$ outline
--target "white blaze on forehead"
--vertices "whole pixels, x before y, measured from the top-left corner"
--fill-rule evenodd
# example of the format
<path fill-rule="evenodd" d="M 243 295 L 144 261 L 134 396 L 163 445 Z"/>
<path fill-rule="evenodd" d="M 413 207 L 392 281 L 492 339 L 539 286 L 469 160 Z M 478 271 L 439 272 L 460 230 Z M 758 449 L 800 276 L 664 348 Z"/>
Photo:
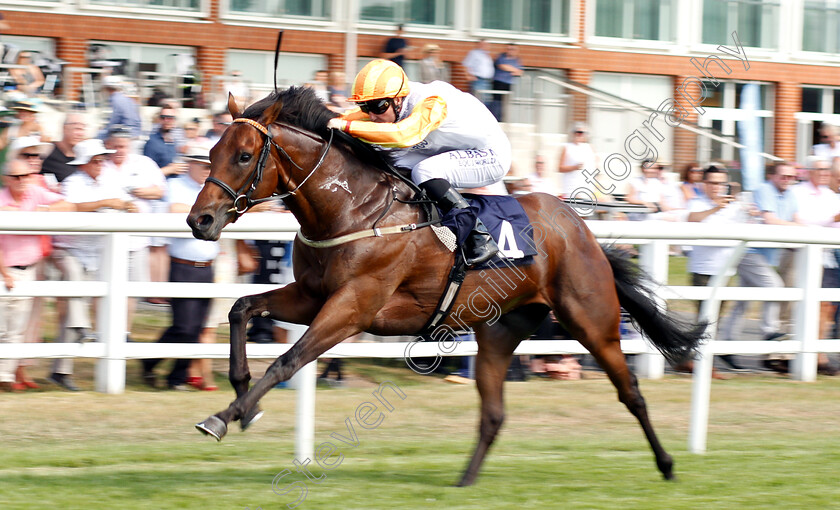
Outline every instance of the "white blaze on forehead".
<path fill-rule="evenodd" d="M 319 189 L 329 189 L 332 193 L 336 192 L 339 188 L 344 189 L 348 193 L 352 195 L 352 192 L 349 188 L 347 180 L 341 181 L 334 177 L 333 178 L 321 185 Z"/>

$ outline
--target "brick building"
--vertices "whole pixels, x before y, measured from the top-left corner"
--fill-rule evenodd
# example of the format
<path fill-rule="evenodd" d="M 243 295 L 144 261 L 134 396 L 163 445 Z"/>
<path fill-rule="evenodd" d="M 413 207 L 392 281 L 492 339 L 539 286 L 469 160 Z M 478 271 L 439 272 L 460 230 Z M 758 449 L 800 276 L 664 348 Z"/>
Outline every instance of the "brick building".
<path fill-rule="evenodd" d="M 762 119 L 763 150 L 786 159 L 803 160 L 814 140 L 816 126 L 825 121 L 840 125 L 840 3 L 833 0 L 464 0 L 2 0 L 0 9 L 10 26 L 2 41 L 52 52 L 75 67 L 87 67 L 91 43 L 104 45 L 116 57 L 171 73 L 176 54 L 192 54 L 205 83 L 237 69 L 253 83 L 270 84 L 274 45 L 278 28 L 285 31 L 279 73 L 281 83 L 301 83 L 319 69 L 347 71 L 349 77 L 361 63 L 378 54 L 397 23 L 406 23 L 405 36 L 416 49 L 431 41 L 440 45 L 454 85 L 466 87 L 460 62 L 479 37 L 491 41 L 494 55 L 509 41 L 517 42 L 527 71 L 512 97 L 516 123 L 536 125 L 536 132 L 564 134 L 572 120 L 589 121 L 592 143 L 602 153 L 625 151 L 627 138 L 644 123 L 646 117 L 599 97 L 568 90 L 551 79 L 568 79 L 654 109 L 669 99 L 687 109 L 686 120 L 734 137 L 742 114 L 738 108 L 744 83 L 759 84 L 758 116 Z M 665 124 L 660 118 L 658 158 L 677 165 L 695 160 L 738 159 L 738 149 Z M 720 46 L 746 54 L 741 60 Z M 416 62 L 406 66 L 411 77 Z M 741 50 L 731 34 L 737 33 Z"/>

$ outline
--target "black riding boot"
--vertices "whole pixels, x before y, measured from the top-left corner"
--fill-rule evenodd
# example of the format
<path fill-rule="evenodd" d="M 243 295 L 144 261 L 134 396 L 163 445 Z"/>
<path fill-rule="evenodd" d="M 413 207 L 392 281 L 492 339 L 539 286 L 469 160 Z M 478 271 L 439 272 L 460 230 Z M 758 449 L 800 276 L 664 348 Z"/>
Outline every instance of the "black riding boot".
<path fill-rule="evenodd" d="M 496 255 L 499 250 L 498 246 L 483 223 L 477 216 L 466 200 L 444 179 L 432 179 L 421 184 L 430 199 L 434 200 L 444 215 L 444 219 L 453 217 L 459 245 L 463 247 L 466 264 L 470 266 L 482 264 Z"/>

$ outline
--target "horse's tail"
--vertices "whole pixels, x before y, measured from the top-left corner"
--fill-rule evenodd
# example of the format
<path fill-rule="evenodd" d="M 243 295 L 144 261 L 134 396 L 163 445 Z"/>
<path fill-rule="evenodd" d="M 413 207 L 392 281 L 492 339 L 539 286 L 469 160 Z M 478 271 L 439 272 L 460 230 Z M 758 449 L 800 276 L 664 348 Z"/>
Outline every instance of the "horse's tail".
<path fill-rule="evenodd" d="M 624 252 L 611 246 L 602 248 L 612 268 L 620 304 L 631 316 L 634 322 L 642 332 L 664 356 L 671 364 L 677 364 L 693 356 L 698 345 L 705 337 L 706 323 L 698 323 L 683 321 L 666 313 L 655 298 L 652 279 L 640 268 L 629 260 Z"/>

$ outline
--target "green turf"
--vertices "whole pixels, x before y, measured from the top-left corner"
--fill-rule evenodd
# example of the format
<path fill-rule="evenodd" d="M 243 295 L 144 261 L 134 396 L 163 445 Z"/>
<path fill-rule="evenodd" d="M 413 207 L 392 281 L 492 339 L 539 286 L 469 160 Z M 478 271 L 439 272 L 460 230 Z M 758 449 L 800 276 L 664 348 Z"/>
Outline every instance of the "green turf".
<path fill-rule="evenodd" d="M 606 380 L 593 373 L 594 379 L 570 382 L 535 380 L 507 385 L 508 419 L 475 487 L 452 488 L 465 464 L 474 441 L 477 400 L 474 387 L 448 385 L 437 379 L 406 377 L 399 381 L 407 399 L 392 399 L 394 410 L 373 430 L 364 430 L 353 420 L 356 406 L 371 399 L 376 386 L 318 390 L 316 445 L 329 441 L 331 432 L 348 435 L 344 419 L 350 418 L 358 439 L 358 447 L 342 446 L 343 462 L 331 472 L 312 467 L 311 474 L 324 479 L 306 482 L 308 493 L 300 508 L 351 509 L 443 508 L 464 509 L 530 508 L 662 508 L 840 508 L 840 437 L 837 433 L 839 379 L 825 378 L 809 385 L 769 376 L 743 376 L 713 383 L 709 451 L 699 456 L 686 452 L 691 384 L 688 377 L 670 376 L 662 381 L 641 381 L 655 427 L 676 462 L 677 482 L 662 481 L 640 428 L 615 398 L 614 391 Z M 0 453 L 0 509 L 150 509 L 283 508 L 300 494 L 278 495 L 272 491 L 272 479 L 285 468 L 292 472 L 276 484 L 278 492 L 290 482 L 307 480 L 294 466 L 294 392 L 275 390 L 263 400 L 267 415 L 245 434 L 234 427 L 221 443 L 199 436 L 191 424 L 225 407 L 231 398 L 229 388 L 217 393 L 189 393 L 134 391 L 114 396 L 86 392 L 77 394 L 50 392 L 0 395 Z M 384 367 L 381 373 L 394 375 L 394 368 Z"/>

